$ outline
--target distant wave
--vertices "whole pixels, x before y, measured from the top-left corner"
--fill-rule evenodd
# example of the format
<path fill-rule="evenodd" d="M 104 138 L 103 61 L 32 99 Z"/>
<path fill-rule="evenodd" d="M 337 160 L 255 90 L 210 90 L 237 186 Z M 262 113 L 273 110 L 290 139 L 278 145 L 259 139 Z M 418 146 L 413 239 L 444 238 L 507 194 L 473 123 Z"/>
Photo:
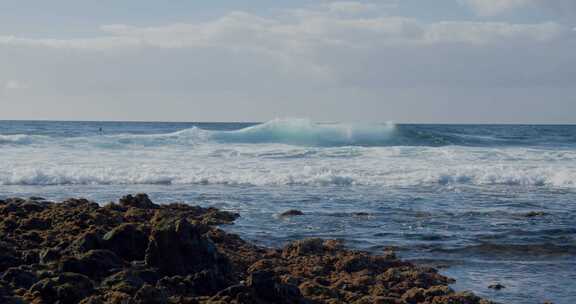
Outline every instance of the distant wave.
<path fill-rule="evenodd" d="M 121 145 L 142 145 L 147 146 L 177 144 L 182 145 L 193 145 L 207 142 L 232 143 L 275 143 L 306 146 L 377 146 L 388 145 L 390 141 L 394 139 L 395 124 L 320 124 L 304 119 L 276 119 L 265 123 L 243 129 L 231 131 L 217 131 L 205 130 L 195 127 L 171 133 L 142 135 L 136 134 L 124 134 L 63 138 L 54 138 L 21 134 L 13 135 L 1 135 L 0 144 L 22 145 L 59 143 L 70 144 L 90 144 L 102 147 L 113 147 Z"/>
<path fill-rule="evenodd" d="M 23 134 L 5 135 L 0 135 L 0 145 L 90 145 L 102 148 L 121 148 L 127 146 L 196 145 L 206 143 L 229 143 L 252 144 L 274 143 L 301 146 L 325 147 L 356 146 L 374 147 L 381 146 L 447 146 L 451 145 L 464 146 L 527 146 L 544 143 L 548 140 L 556 140 L 563 144 L 575 144 L 576 140 L 572 135 L 565 135 L 559 139 L 544 135 L 539 136 L 529 133 L 512 136 L 508 134 L 501 134 L 491 129 L 484 130 L 478 134 L 460 130 L 456 127 L 434 128 L 423 125 L 396 125 L 392 123 L 370 124 L 332 123 L 318 123 L 305 119 L 276 119 L 264 123 L 238 130 L 228 131 L 207 130 L 195 127 L 171 133 L 159 134 L 123 134 L 97 135 L 74 137 L 55 137 Z"/>

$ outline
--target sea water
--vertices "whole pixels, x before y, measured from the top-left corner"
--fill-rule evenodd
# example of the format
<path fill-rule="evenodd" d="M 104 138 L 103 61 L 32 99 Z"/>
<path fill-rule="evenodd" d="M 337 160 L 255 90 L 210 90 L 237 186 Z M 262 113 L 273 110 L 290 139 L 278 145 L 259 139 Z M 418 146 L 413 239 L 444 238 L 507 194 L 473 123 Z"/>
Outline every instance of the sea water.
<path fill-rule="evenodd" d="M 317 123 L 301 119 L 278 119 L 263 123 L 177 123 L 0 121 L 0 198 L 15 196 L 41 196 L 55 201 L 69 197 L 84 197 L 104 203 L 128 193 L 147 192 L 157 202 L 182 201 L 239 212 L 243 216 L 233 225 L 224 228 L 262 245 L 278 247 L 291 240 L 307 237 L 335 238 L 345 240 L 348 246 L 377 253 L 393 247 L 402 258 L 439 268 L 442 273 L 457 279 L 454 290 L 469 290 L 488 298 L 507 303 L 541 303 L 547 300 L 559 304 L 570 304 L 576 302 L 576 126 L 518 125 L 430 125 Z M 289 209 L 303 210 L 305 216 L 280 219 L 276 214 Z M 487 288 L 495 282 L 507 287 L 498 291 Z"/>

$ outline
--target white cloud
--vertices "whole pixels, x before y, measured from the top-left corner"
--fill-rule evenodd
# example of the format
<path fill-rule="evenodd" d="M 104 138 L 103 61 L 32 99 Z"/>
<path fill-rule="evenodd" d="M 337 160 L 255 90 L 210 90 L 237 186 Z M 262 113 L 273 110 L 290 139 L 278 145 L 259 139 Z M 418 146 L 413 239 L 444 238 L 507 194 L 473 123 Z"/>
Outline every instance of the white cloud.
<path fill-rule="evenodd" d="M 377 9 L 376 5 L 372 3 L 367 3 L 352 1 L 338 1 L 334 2 L 330 2 L 323 5 L 330 11 L 338 13 L 356 14 L 366 12 L 372 11 Z"/>
<path fill-rule="evenodd" d="M 535 1 L 533 0 L 460 0 L 460 2 L 467 4 L 473 8 L 478 14 L 488 16 L 496 15 L 510 10 L 531 5 L 533 5 Z"/>
<path fill-rule="evenodd" d="M 7 80 L 9 81 L 5 81 L 2 86 L 5 90 L 12 90 L 25 89 L 29 88 L 29 85 L 17 80 Z"/>
<path fill-rule="evenodd" d="M 59 39 L 0 36 L 0 51 L 12 52 L 0 59 L 3 70 L 10 64 L 13 69 L 5 74 L 26 73 L 39 78 L 30 81 L 44 84 L 46 90 L 73 92 L 81 96 L 88 90 L 121 92 L 147 89 L 170 90 L 174 92 L 189 90 L 243 90 L 247 88 L 278 90 L 288 85 L 311 88 L 342 87 L 378 87 L 459 86 L 570 86 L 575 78 L 571 51 L 576 42 L 572 28 L 556 22 L 521 24 L 506 22 L 443 21 L 427 22 L 413 18 L 387 15 L 386 9 L 376 8 L 365 14 L 335 13 L 329 2 L 322 5 L 264 16 L 243 12 L 231 12 L 221 17 L 202 22 L 169 24 L 149 27 L 115 24 L 101 26 L 99 37 Z M 357 5 L 336 2 L 339 8 Z M 18 64 L 9 58 L 23 56 Z M 56 78 L 48 66 L 59 71 Z M 28 72 L 23 71 L 23 66 L 29 66 Z"/>
<path fill-rule="evenodd" d="M 516 9 L 527 8 L 540 9 L 544 9 L 555 12 L 557 14 L 568 16 L 576 16 L 576 1 L 572 0 L 459 0 L 459 2 L 469 6 L 475 10 L 479 15 L 488 16 L 492 16 L 509 12 Z"/>
<path fill-rule="evenodd" d="M 270 17 L 263 17 L 243 12 L 234 12 L 210 21 L 198 23 L 183 23 L 152 27 L 139 27 L 121 24 L 101 26 L 102 36 L 95 38 L 52 39 L 41 39 L 10 36 L 0 36 L 0 45 L 29 46 L 86 50 L 108 50 L 134 48 L 197 48 L 216 47 L 237 51 L 251 51 L 276 54 L 284 56 L 300 56 L 328 45 L 337 45 L 341 47 L 379 47 L 383 45 L 414 44 L 426 44 L 459 43 L 482 44 L 505 42 L 510 40 L 543 41 L 555 39 L 570 32 L 570 29 L 552 22 L 529 24 L 516 24 L 501 22 L 475 22 L 461 21 L 426 23 L 411 18 L 394 16 L 378 15 L 369 17 L 363 16 L 347 16 L 335 15 L 324 11 L 308 11 L 310 14 L 287 14 Z M 353 2 L 331 2 L 329 10 L 336 7 L 349 9 L 358 5 L 357 9 L 368 5 Z"/>

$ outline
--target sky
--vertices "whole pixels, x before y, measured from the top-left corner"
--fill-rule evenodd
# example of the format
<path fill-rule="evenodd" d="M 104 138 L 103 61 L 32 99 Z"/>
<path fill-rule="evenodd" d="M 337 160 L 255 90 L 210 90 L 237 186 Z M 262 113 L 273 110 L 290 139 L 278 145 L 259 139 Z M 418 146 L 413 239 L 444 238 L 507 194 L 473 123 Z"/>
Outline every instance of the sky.
<path fill-rule="evenodd" d="M 576 123 L 576 0 L 426 0 L 319 1 L 219 0 L 204 1 L 102 0 L 98 1 L 76 0 L 0 0 L 0 119 L 183 121 L 265 121 L 275 118 L 307 118 L 317 121 L 348 121 L 436 123 Z"/>

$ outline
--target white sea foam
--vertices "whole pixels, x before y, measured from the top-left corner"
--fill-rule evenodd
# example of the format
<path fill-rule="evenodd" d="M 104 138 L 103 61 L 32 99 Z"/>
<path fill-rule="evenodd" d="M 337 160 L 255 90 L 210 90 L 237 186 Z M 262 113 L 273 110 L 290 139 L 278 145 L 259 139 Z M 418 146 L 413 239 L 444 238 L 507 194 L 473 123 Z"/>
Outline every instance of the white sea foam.
<path fill-rule="evenodd" d="M 300 148 L 278 144 L 252 145 L 206 144 L 193 149 L 184 148 L 146 147 L 136 150 L 127 149 L 121 150 L 99 149 L 69 151 L 63 148 L 52 148 L 43 150 L 14 148 L 4 149 L 0 161 L 0 184 L 4 185 L 131 184 L 208 184 L 241 185 L 374 185 L 389 187 L 406 186 L 500 185 L 576 188 L 576 152 L 562 152 L 564 160 L 558 157 L 560 152 L 549 151 L 548 159 L 538 151 L 523 149 L 489 149 L 454 147 L 370 147 Z"/>
<path fill-rule="evenodd" d="M 402 135 L 393 124 L 372 125 L 318 124 L 305 120 L 274 120 L 267 123 L 235 131 L 210 131 L 193 128 L 172 133 L 144 135 L 124 134 L 80 137 L 58 137 L 19 135 L 0 135 L 0 185 L 183 184 L 264 185 L 371 185 L 387 187 L 406 186 L 496 185 L 576 188 L 576 149 L 507 147 L 489 146 L 484 147 L 446 146 L 437 147 L 422 145 L 403 146 L 382 144 L 397 141 Z"/>

